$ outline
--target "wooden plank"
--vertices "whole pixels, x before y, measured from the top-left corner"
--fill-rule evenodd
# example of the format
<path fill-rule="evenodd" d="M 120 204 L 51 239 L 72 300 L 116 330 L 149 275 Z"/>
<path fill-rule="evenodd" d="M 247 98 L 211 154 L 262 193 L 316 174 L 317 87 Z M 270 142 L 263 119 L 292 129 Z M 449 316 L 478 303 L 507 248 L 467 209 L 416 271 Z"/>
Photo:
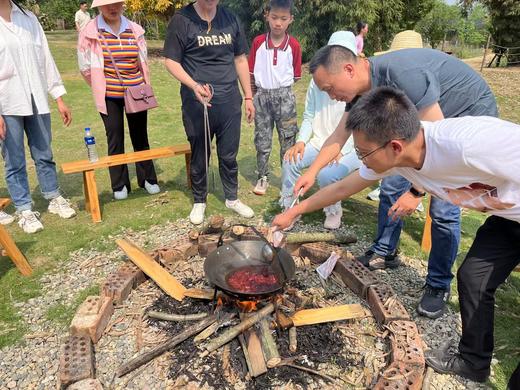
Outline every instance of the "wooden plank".
<path fill-rule="evenodd" d="M 260 339 L 254 327 L 247 329 L 244 333 L 246 343 L 247 353 L 249 360 L 251 366 L 249 371 L 252 377 L 256 377 L 263 374 L 267 372 L 267 367 Z M 255 313 L 241 313 L 240 316 L 241 320 L 244 320 L 252 316 Z"/>
<path fill-rule="evenodd" d="M 92 217 L 93 223 L 98 223 L 102 220 L 96 181 L 95 180 L 95 170 L 84 171 L 84 184 L 86 191 L 86 199 L 88 199 L 88 207 Z"/>
<path fill-rule="evenodd" d="M 422 237 L 421 248 L 423 252 L 428 253 L 430 252 L 431 248 L 431 227 L 432 221 L 430 215 L 431 195 L 429 195 L 428 198 L 428 205 L 426 209 L 426 219 Z"/>
<path fill-rule="evenodd" d="M 215 291 L 211 289 L 189 288 L 185 290 L 184 295 L 186 297 L 194 298 L 198 299 L 207 300 L 212 300 L 214 296 Z"/>
<path fill-rule="evenodd" d="M 121 165 L 129 163 L 144 161 L 190 153 L 191 149 L 189 144 L 182 144 L 180 145 L 176 145 L 135 152 L 131 152 L 122 154 L 100 157 L 97 162 L 91 162 L 88 160 L 84 160 L 69 162 L 62 164 L 62 169 L 65 174 L 82 172 L 88 170 L 104 168 Z"/>
<path fill-rule="evenodd" d="M 182 301 L 186 288 L 170 274 L 160 265 L 156 262 L 145 252 L 140 248 L 124 239 L 119 239 L 115 241 L 119 247 L 123 250 L 130 259 L 133 262 L 146 274 L 164 291 L 170 296 L 179 301 Z"/>
<path fill-rule="evenodd" d="M 5 250 L 7 254 L 16 266 L 22 275 L 26 276 L 30 276 L 32 273 L 32 269 L 27 260 L 15 243 L 5 228 L 0 224 L 0 244 Z"/>
<path fill-rule="evenodd" d="M 291 318 L 295 326 L 301 326 L 350 319 L 362 318 L 366 316 L 366 312 L 360 304 L 351 304 L 349 305 L 343 305 L 314 309 L 301 310 L 294 313 Z"/>

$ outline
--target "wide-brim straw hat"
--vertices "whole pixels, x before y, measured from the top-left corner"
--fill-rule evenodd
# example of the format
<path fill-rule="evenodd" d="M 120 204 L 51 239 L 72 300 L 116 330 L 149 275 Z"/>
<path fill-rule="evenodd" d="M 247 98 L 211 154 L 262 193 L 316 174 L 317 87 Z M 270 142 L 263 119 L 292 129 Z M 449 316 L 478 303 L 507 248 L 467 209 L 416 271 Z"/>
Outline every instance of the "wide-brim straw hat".
<path fill-rule="evenodd" d="M 92 8 L 116 3 L 121 3 L 125 1 L 123 0 L 94 0 L 91 6 Z"/>
<path fill-rule="evenodd" d="M 423 48 L 423 43 L 421 34 L 417 33 L 416 31 L 410 30 L 405 30 L 395 35 L 393 39 L 389 50 L 374 53 L 375 56 L 398 50 L 410 48 Z"/>

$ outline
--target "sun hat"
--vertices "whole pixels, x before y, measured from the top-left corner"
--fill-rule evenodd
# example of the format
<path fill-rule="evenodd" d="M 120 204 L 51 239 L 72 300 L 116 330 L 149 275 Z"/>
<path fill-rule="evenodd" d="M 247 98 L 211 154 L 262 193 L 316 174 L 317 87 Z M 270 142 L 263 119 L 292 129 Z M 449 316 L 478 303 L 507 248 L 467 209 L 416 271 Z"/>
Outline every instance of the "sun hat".
<path fill-rule="evenodd" d="M 423 48 L 422 35 L 412 30 L 406 30 L 396 34 L 393 39 L 389 50 L 374 53 L 375 56 L 402 49 L 411 48 Z"/>
<path fill-rule="evenodd" d="M 94 0 L 91 6 L 92 8 L 101 6 L 106 5 L 117 3 L 124 2 L 124 0 Z"/>
<path fill-rule="evenodd" d="M 357 51 L 355 37 L 353 33 L 349 31 L 337 31 L 332 34 L 329 40 L 327 45 L 331 46 L 336 45 L 344 47 L 351 51 L 356 55 L 358 54 Z"/>

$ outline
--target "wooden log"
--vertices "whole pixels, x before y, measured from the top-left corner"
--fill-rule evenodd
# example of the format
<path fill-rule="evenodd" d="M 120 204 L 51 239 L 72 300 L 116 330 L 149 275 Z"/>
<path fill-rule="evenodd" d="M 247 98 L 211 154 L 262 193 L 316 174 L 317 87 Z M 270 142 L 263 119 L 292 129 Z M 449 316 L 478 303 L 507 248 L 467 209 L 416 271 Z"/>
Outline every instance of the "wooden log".
<path fill-rule="evenodd" d="M 328 233 L 310 233 L 302 232 L 300 233 L 291 233 L 287 234 L 286 243 L 289 244 L 300 244 L 314 242 L 334 242 L 342 244 L 349 244 L 357 242 L 357 237 L 352 234 L 346 234 L 330 232 Z"/>
<path fill-rule="evenodd" d="M 205 340 L 215 333 L 220 327 L 224 326 L 230 322 L 236 315 L 236 313 L 224 313 L 219 319 L 218 321 L 209 326 L 203 331 L 197 335 L 194 339 L 194 344 L 198 344 Z"/>
<path fill-rule="evenodd" d="M 276 310 L 276 323 L 280 329 L 287 329 L 293 327 L 294 324 L 292 320 L 280 310 Z"/>
<path fill-rule="evenodd" d="M 115 241 L 119 247 L 123 250 L 132 262 L 133 262 L 159 286 L 164 291 L 170 296 L 179 301 L 182 301 L 186 288 L 170 274 L 150 256 L 140 248 L 132 243 L 124 239 L 119 239 Z"/>
<path fill-rule="evenodd" d="M 289 351 L 294 353 L 295 352 L 297 351 L 297 330 L 295 326 L 294 326 L 290 328 L 289 329 Z"/>
<path fill-rule="evenodd" d="M 194 321 L 202 319 L 208 316 L 208 313 L 199 313 L 183 315 L 177 314 L 171 314 L 162 312 L 152 311 L 147 312 L 148 317 L 161 320 L 168 321 L 175 321 L 179 322 L 190 321 Z"/>
<path fill-rule="evenodd" d="M 234 237 L 238 237 L 244 234 L 245 232 L 246 231 L 244 226 L 233 226 L 231 230 Z"/>
<path fill-rule="evenodd" d="M 116 374 L 118 378 L 130 372 L 147 363 L 192 336 L 200 332 L 209 326 L 217 320 L 215 315 L 211 315 L 193 325 L 187 326 L 184 331 L 167 341 L 163 344 L 143 354 L 136 357 L 125 363 L 118 368 Z"/>
<path fill-rule="evenodd" d="M 349 305 L 342 305 L 323 308 L 301 310 L 294 313 L 291 318 L 295 326 L 301 326 L 350 319 L 362 318 L 366 316 L 366 312 L 360 304 L 351 304 Z"/>
<path fill-rule="evenodd" d="M 265 318 L 259 322 L 260 332 L 260 340 L 267 368 L 272 368 L 279 364 L 281 360 L 275 340 L 272 334 L 269 326 L 269 322 Z"/>
<path fill-rule="evenodd" d="M 265 306 L 265 307 L 254 313 L 248 318 L 244 320 L 239 324 L 229 329 L 221 335 L 209 343 L 204 347 L 205 351 L 201 354 L 201 358 L 206 356 L 231 340 L 255 324 L 274 311 L 274 305 L 271 303 Z"/>

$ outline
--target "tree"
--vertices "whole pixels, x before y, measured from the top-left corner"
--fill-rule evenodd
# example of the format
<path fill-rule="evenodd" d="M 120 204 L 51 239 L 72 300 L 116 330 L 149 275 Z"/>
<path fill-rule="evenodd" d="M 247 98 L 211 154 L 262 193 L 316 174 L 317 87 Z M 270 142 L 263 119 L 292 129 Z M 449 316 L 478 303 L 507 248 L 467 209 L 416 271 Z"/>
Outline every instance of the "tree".
<path fill-rule="evenodd" d="M 461 11 L 459 7 L 455 5 L 449 5 L 440 0 L 436 0 L 434 5 L 431 11 L 423 17 L 423 18 L 417 25 L 418 31 L 427 39 L 431 46 L 435 48 L 439 42 L 443 41 L 448 34 L 456 34 L 461 23 L 462 19 Z"/>

